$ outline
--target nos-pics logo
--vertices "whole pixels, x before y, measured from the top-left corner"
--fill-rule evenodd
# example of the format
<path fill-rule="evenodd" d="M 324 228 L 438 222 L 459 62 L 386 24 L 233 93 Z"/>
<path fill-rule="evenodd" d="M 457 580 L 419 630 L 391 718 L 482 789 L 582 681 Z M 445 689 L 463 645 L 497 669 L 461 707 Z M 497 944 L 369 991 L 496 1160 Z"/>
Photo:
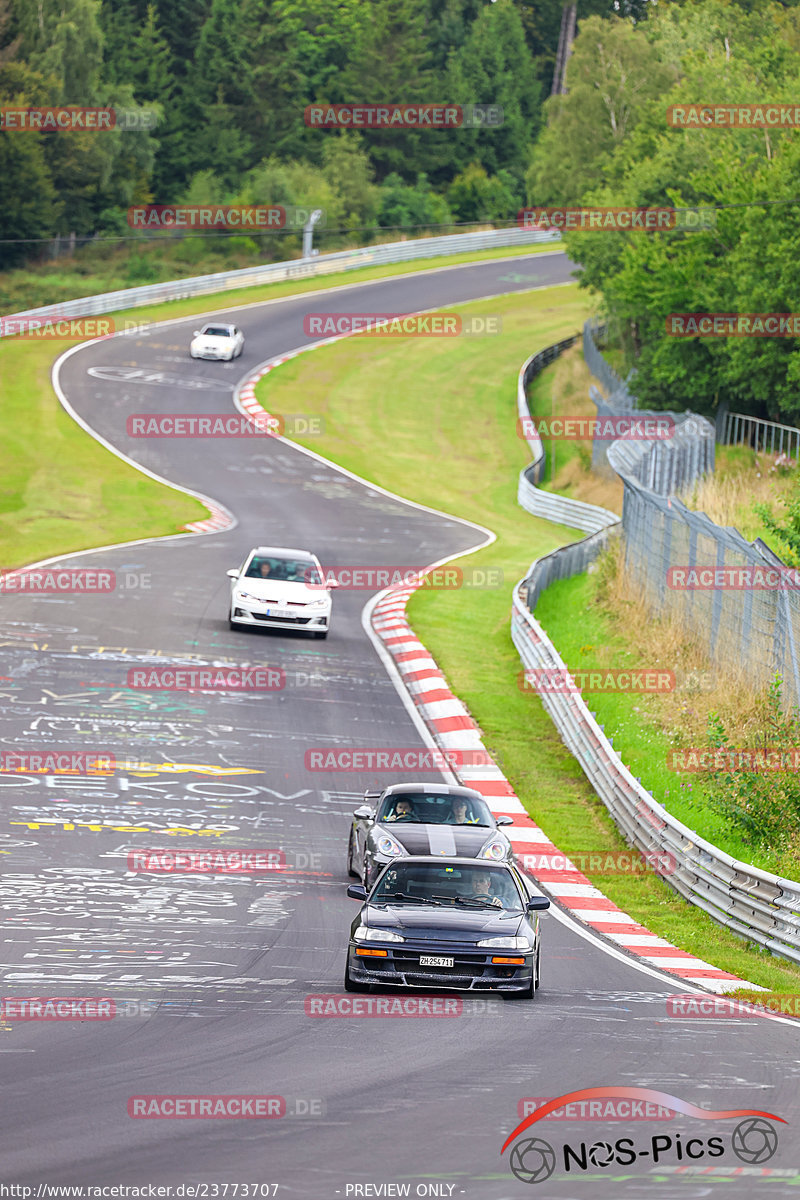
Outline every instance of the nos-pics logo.
<path fill-rule="evenodd" d="M 554 1173 L 560 1157 L 565 1173 L 579 1172 L 618 1165 L 629 1166 L 641 1158 L 654 1165 L 665 1160 L 682 1161 L 720 1158 L 726 1151 L 726 1134 L 688 1137 L 677 1132 L 655 1134 L 648 1138 L 621 1137 L 611 1141 L 602 1139 L 589 1143 L 583 1141 L 576 1145 L 565 1143 L 558 1152 L 550 1143 L 538 1136 L 521 1137 L 532 1125 L 565 1106 L 602 1098 L 654 1103 L 665 1109 L 704 1121 L 740 1119 L 730 1135 L 730 1148 L 739 1160 L 750 1165 L 761 1165 L 773 1157 L 778 1145 L 777 1131 L 771 1121 L 786 1123 L 784 1119 L 772 1113 L 753 1109 L 706 1110 L 662 1091 L 629 1086 L 610 1086 L 582 1089 L 555 1098 L 540 1106 L 516 1127 L 502 1146 L 501 1156 L 513 1142 L 509 1161 L 512 1172 L 524 1184 L 542 1183 Z"/>

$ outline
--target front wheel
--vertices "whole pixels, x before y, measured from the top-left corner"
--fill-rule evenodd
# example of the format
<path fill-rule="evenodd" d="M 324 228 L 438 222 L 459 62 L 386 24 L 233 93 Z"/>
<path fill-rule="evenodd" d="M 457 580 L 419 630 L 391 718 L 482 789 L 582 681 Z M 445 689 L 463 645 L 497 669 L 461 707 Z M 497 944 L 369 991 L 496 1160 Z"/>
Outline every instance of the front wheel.
<path fill-rule="evenodd" d="M 355 992 L 360 993 L 369 992 L 371 985 L 353 980 L 350 975 L 349 968 L 349 960 L 345 968 L 344 983 L 344 988 L 346 992 Z"/>

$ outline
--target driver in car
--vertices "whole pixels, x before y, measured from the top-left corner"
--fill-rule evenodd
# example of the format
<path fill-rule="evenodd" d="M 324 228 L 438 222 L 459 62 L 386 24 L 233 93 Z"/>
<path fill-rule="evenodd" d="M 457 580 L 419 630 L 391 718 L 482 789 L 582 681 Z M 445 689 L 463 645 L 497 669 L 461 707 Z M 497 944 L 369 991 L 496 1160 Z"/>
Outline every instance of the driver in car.
<path fill-rule="evenodd" d="M 447 823 L 463 824 L 468 823 L 476 823 L 476 819 L 472 814 L 467 799 L 463 797 L 455 797 L 452 801 L 450 814 L 447 818 Z"/>
<path fill-rule="evenodd" d="M 385 820 L 390 821 L 416 821 L 416 813 L 413 805 L 411 801 L 406 799 L 399 799 L 395 806 L 394 813 L 386 816 Z"/>
<path fill-rule="evenodd" d="M 483 900 L 497 907 L 511 907 L 512 903 L 505 880 L 496 879 L 494 872 L 486 870 L 473 871 L 471 879 L 472 887 L 471 898 Z M 500 894 L 494 894 L 493 887 L 494 883 L 499 884 L 498 890 Z"/>

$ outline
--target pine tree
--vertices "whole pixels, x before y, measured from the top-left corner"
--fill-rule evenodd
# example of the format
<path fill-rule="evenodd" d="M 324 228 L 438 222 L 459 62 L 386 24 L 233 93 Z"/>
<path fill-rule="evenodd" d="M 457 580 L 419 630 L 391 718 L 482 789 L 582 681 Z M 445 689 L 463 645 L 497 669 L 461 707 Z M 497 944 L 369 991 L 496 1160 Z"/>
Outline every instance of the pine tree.
<path fill-rule="evenodd" d="M 430 53 L 425 34 L 426 0 L 380 0 L 374 5 L 371 16 L 354 37 L 351 55 L 341 83 L 345 101 L 364 104 L 445 103 L 450 99 L 441 94 L 443 82 L 436 78 L 430 64 Z M 445 129 L 409 130 L 396 128 L 363 131 L 364 143 L 380 180 L 394 170 L 410 181 L 434 162 L 442 140 L 451 136 Z"/>

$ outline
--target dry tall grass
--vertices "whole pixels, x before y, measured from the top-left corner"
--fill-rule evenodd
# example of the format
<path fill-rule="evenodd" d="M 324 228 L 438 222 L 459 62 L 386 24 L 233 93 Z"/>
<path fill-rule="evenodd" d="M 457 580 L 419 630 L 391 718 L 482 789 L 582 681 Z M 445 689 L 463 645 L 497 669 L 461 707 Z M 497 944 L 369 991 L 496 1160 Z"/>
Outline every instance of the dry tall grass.
<path fill-rule="evenodd" d="M 788 499 L 795 486 L 794 470 L 775 470 L 775 456 L 754 453 L 748 447 L 718 447 L 717 452 L 717 469 L 713 475 L 706 476 L 680 497 L 690 509 L 704 513 L 718 525 L 736 527 L 749 542 L 760 536 L 780 555 L 782 548 L 777 539 L 765 529 L 754 509 L 755 504 L 765 504 L 779 520 L 784 516 Z"/>
<path fill-rule="evenodd" d="M 706 746 L 709 714 L 720 714 L 733 745 L 751 745 L 766 689 L 754 687 L 743 669 L 730 662 L 712 662 L 696 636 L 675 616 L 658 616 L 639 582 L 625 569 L 623 547 L 618 543 L 607 551 L 600 565 L 598 601 L 618 634 L 624 638 L 641 662 L 669 665 L 676 675 L 676 690 L 660 695 L 658 708 L 649 713 L 650 720 L 656 720 L 677 747 Z"/>

